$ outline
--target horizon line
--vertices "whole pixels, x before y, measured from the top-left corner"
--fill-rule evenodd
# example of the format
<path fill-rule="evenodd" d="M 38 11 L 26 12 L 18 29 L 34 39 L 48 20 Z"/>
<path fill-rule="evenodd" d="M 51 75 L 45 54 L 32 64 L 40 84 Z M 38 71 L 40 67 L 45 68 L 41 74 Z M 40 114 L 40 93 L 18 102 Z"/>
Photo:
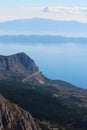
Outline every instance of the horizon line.
<path fill-rule="evenodd" d="M 31 18 L 24 18 L 12 19 L 7 20 L 3 21 L 0 21 L 0 24 L 3 23 L 16 21 L 27 20 L 39 19 L 40 20 L 48 20 L 56 22 L 72 22 L 83 23 L 83 24 L 87 23 L 87 22 L 85 22 L 77 20 L 60 20 L 49 18 L 45 18 L 41 17 L 43 18 L 39 17 L 33 17 Z"/>

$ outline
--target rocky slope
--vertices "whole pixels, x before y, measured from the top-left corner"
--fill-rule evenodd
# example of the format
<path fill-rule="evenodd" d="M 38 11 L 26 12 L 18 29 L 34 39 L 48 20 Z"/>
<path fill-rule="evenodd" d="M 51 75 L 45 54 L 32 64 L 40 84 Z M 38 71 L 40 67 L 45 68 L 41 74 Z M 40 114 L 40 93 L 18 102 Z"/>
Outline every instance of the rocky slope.
<path fill-rule="evenodd" d="M 21 82 L 29 81 L 31 82 L 36 81 L 36 82 L 41 83 L 43 84 L 44 82 L 44 78 L 39 71 L 39 69 L 31 58 L 24 53 L 23 52 L 21 53 L 16 54 L 9 56 L 2 56 L 1 54 L 0 59 L 0 80 L 7 79 L 14 80 L 23 81 Z M 34 78 L 34 80 L 32 81 L 31 78 L 31 76 L 33 80 L 33 76 Z"/>
<path fill-rule="evenodd" d="M 0 130 L 40 130 L 39 125 L 37 125 L 37 122 L 36 124 L 33 118 L 29 113 L 18 106 L 8 101 L 2 96 L 0 96 Z"/>

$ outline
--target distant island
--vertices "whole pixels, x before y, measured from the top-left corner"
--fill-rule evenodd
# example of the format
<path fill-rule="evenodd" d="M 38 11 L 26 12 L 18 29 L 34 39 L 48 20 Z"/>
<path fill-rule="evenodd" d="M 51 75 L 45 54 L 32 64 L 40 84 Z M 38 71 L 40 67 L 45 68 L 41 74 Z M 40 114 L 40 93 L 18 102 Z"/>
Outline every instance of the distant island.
<path fill-rule="evenodd" d="M 0 43 L 49 43 L 49 44 L 53 43 L 51 44 L 56 43 L 87 43 L 87 38 L 85 37 L 76 37 L 78 38 L 74 37 L 68 37 L 53 35 L 2 35 L 4 36 L 0 36 Z"/>

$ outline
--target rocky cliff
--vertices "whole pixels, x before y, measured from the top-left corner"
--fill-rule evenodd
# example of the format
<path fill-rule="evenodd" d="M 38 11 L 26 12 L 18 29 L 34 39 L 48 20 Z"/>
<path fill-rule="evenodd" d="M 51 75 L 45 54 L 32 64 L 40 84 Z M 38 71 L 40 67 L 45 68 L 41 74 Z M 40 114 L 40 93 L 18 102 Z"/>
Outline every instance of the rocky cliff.
<path fill-rule="evenodd" d="M 41 130 L 39 127 L 38 123 L 35 123 L 34 119 L 33 118 L 29 113 L 18 106 L 8 101 L 2 96 L 0 96 L 0 130 Z"/>
<path fill-rule="evenodd" d="M 33 73 L 37 71 L 38 71 L 38 67 L 37 67 L 32 59 L 25 54 L 25 53 L 22 52 L 20 53 L 8 56 L 0 56 L 0 70 L 4 71 L 8 71 L 9 70 L 10 71 L 24 73 L 28 71 L 29 74 Z"/>
<path fill-rule="evenodd" d="M 42 83 L 44 83 L 44 78 L 39 71 L 39 69 L 36 65 L 34 61 L 28 56 L 24 53 L 22 52 L 20 53 L 8 56 L 2 56 L 1 54 L 0 59 L 0 79 L 3 80 L 5 79 L 16 80 L 24 82 L 26 81 L 28 82 L 34 82 L 34 81 L 40 83 L 44 84 Z M 32 81 L 31 78 L 32 76 L 32 80 L 34 77 L 34 80 Z"/>

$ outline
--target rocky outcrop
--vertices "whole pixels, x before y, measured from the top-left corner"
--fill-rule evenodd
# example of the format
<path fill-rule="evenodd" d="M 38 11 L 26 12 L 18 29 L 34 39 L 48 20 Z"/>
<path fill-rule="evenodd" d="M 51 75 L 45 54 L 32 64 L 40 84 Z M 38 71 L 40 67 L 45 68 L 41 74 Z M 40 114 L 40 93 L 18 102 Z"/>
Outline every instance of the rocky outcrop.
<path fill-rule="evenodd" d="M 34 119 L 33 118 L 29 113 L 18 106 L 8 101 L 2 96 L 0 96 L 0 130 L 41 130 L 39 127 L 38 123 L 35 123 Z"/>
<path fill-rule="evenodd" d="M 37 81 L 39 83 L 43 84 L 44 82 L 44 78 L 39 71 L 39 69 L 36 65 L 34 61 L 28 56 L 24 53 L 22 52 L 20 53 L 8 56 L 0 56 L 0 80 L 11 79 L 9 80 L 14 80 L 23 81 L 21 82 L 30 81 L 28 82 L 32 81 L 30 80 L 31 78 L 29 77 L 32 77 L 34 83 L 34 81 Z"/>
<path fill-rule="evenodd" d="M 33 73 L 39 70 L 38 69 L 38 68 L 35 64 L 33 60 L 24 53 L 23 52 L 21 53 L 16 54 L 9 56 L 0 56 L 0 70 L 2 70 L 7 71 L 7 70 L 15 72 L 15 71 L 17 72 L 26 73 L 24 72 L 28 71 L 28 73 Z"/>

